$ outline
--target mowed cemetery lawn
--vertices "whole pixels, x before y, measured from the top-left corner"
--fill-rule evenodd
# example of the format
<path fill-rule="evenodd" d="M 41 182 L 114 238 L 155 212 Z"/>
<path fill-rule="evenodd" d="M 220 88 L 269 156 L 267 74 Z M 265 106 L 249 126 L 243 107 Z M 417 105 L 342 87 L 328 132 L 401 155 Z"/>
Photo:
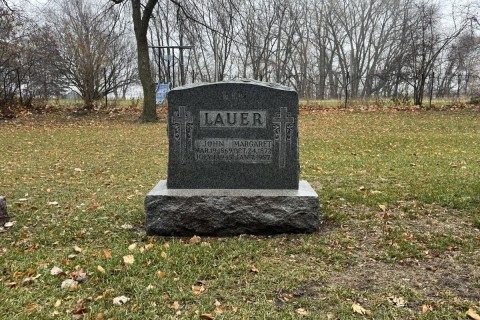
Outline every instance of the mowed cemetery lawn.
<path fill-rule="evenodd" d="M 480 111 L 348 112 L 302 112 L 300 119 L 300 145 L 301 177 L 311 183 L 319 195 L 322 205 L 322 226 L 317 233 L 308 235 L 240 236 L 227 238 L 201 237 L 146 237 L 143 227 L 143 198 L 159 180 L 166 178 L 168 152 L 165 115 L 159 124 L 141 125 L 134 121 L 136 115 L 91 115 L 76 117 L 62 113 L 43 115 L 24 115 L 14 120 L 0 122 L 0 195 L 6 196 L 12 223 L 0 233 L 0 318 L 6 319 L 276 319 L 476 319 L 480 311 Z"/>

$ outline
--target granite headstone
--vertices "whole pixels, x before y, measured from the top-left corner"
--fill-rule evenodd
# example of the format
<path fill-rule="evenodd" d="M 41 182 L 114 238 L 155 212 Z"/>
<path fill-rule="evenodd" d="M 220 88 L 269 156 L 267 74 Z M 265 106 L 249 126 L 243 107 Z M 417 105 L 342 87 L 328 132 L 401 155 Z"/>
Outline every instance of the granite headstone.
<path fill-rule="evenodd" d="M 188 86 L 172 90 L 168 97 L 169 139 L 169 158 L 167 187 L 177 189 L 201 188 L 210 189 L 298 189 L 299 177 L 298 144 L 298 97 L 296 92 L 288 87 L 263 82 L 237 81 L 195 85 Z"/>
<path fill-rule="evenodd" d="M 296 92 L 290 88 L 276 84 L 246 80 L 190 85 L 174 89 L 168 93 L 168 119 L 169 157 L 167 181 L 161 181 L 145 198 L 146 224 L 147 234 L 170 235 L 232 235 L 244 233 L 259 233 L 264 234 L 314 232 L 319 226 L 319 207 L 318 196 L 306 181 L 299 181 L 298 130 L 298 97 Z"/>

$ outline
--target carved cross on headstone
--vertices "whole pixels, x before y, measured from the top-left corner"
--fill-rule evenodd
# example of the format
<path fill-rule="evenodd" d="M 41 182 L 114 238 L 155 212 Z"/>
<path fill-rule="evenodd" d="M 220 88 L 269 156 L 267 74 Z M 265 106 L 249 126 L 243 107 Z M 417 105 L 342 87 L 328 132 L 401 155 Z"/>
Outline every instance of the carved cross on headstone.
<path fill-rule="evenodd" d="M 186 164 L 186 154 L 188 146 L 188 142 L 190 142 L 190 148 L 192 141 L 192 136 L 193 118 L 190 112 L 186 112 L 186 106 L 179 106 L 178 112 L 174 112 L 174 114 L 172 117 L 172 124 L 175 130 L 174 135 L 176 141 L 178 141 L 178 146 L 180 153 L 181 164 Z"/>
<path fill-rule="evenodd" d="M 287 107 L 280 107 L 280 113 L 276 114 L 278 115 L 271 120 L 276 126 L 275 131 L 275 139 L 279 144 L 279 166 L 283 169 L 286 165 L 286 158 L 287 140 L 291 140 L 291 129 L 294 122 L 294 118 L 292 117 L 290 113 L 287 113 Z"/>

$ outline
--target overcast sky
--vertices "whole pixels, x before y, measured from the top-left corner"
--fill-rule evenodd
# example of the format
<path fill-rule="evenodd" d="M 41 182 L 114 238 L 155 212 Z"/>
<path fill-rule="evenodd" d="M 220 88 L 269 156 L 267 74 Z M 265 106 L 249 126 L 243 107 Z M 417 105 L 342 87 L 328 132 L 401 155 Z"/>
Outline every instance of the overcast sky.
<path fill-rule="evenodd" d="M 27 12 L 28 16 L 34 17 L 44 12 L 46 8 L 56 1 L 70 1 L 68 0 L 6 0 L 12 6 Z M 442 12 L 443 20 L 444 18 L 446 25 L 453 20 L 451 18 L 452 14 L 452 10 L 458 11 L 464 6 L 468 3 L 476 3 L 477 7 L 477 12 L 480 8 L 480 4 L 479 6 L 478 0 L 432 0 L 432 2 L 438 3 Z M 108 0 L 99 0 L 101 1 L 105 1 L 106 4 Z"/>

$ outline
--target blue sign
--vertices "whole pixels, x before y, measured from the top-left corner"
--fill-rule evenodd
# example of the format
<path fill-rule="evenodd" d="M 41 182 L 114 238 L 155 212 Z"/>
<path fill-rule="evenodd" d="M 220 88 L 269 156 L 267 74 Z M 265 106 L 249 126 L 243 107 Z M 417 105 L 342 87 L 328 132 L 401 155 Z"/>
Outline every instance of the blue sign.
<path fill-rule="evenodd" d="M 161 104 L 165 101 L 167 93 L 169 92 L 171 87 L 171 83 L 158 83 L 156 90 L 156 104 Z"/>

